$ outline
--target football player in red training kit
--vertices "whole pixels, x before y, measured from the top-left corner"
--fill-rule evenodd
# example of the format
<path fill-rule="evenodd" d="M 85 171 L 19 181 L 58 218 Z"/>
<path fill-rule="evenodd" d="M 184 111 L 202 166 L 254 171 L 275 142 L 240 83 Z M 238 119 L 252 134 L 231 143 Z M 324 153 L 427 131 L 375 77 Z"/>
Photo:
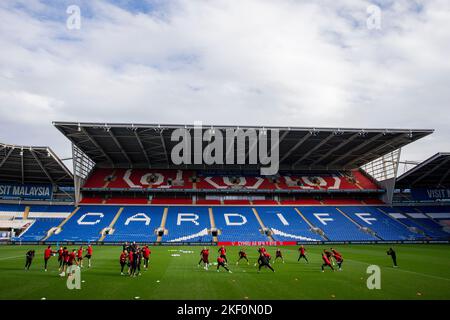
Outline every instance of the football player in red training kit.
<path fill-rule="evenodd" d="M 77 252 L 77 263 L 81 266 L 79 267 L 83 268 L 83 248 L 84 247 L 80 246 Z"/>
<path fill-rule="evenodd" d="M 241 249 L 239 252 L 239 258 L 237 262 L 236 261 L 236 265 L 238 265 L 240 260 L 243 259 L 244 259 L 248 262 L 246 263 L 249 264 L 249 259 L 248 261 L 247 255 L 244 249 Z"/>
<path fill-rule="evenodd" d="M 64 269 L 60 276 L 64 277 L 66 275 L 67 269 L 67 268 L 71 266 L 75 263 L 77 265 L 78 265 L 77 258 L 76 249 L 73 249 L 71 253 L 70 253 L 66 250 L 67 252 L 65 256 L 65 260 Z M 68 273 L 67 275 L 69 275 Z"/>
<path fill-rule="evenodd" d="M 302 244 L 299 249 L 299 254 L 298 263 L 302 257 L 303 258 L 305 259 L 308 264 L 309 262 L 305 254 L 306 252 L 306 250 Z"/>
<path fill-rule="evenodd" d="M 333 265 L 335 265 L 335 262 L 333 257 L 333 253 L 325 249 L 324 248 L 324 252 L 331 263 Z"/>
<path fill-rule="evenodd" d="M 123 271 L 126 264 L 128 254 L 126 250 L 123 250 L 120 256 L 119 260 L 121 267 L 121 275 L 124 275 Z"/>
<path fill-rule="evenodd" d="M 58 255 L 59 269 L 60 271 L 64 263 L 63 254 L 63 248 L 61 245 L 58 251 L 57 250 Z"/>
<path fill-rule="evenodd" d="M 229 270 L 226 264 L 226 263 L 225 259 L 220 256 L 217 259 L 217 272 L 220 272 L 219 267 L 223 267 L 227 272 L 232 273 L 231 270 Z"/>
<path fill-rule="evenodd" d="M 149 262 L 149 256 L 150 258 L 151 251 L 147 245 L 146 244 L 142 250 L 142 252 L 144 260 L 144 267 L 147 271 L 148 268 Z"/>
<path fill-rule="evenodd" d="M 264 246 L 260 246 L 262 247 L 259 247 L 257 251 L 258 251 L 258 258 L 257 262 L 255 262 L 254 266 L 255 266 L 260 263 L 259 256 L 260 258 L 261 254 L 265 254 L 266 252 L 266 250 Z"/>
<path fill-rule="evenodd" d="M 87 254 L 85 256 L 88 260 L 88 268 L 92 267 L 91 266 L 91 259 L 93 254 L 93 250 L 92 245 L 89 244 L 87 248 Z"/>
<path fill-rule="evenodd" d="M 132 271 L 134 260 L 134 255 L 133 250 L 130 249 L 128 252 L 128 272 L 127 272 L 130 276 Z"/>
<path fill-rule="evenodd" d="M 64 247 L 62 253 L 62 261 L 63 261 L 62 265 L 60 269 L 61 273 L 61 276 L 64 276 L 66 270 L 67 264 L 69 260 L 69 250 L 68 252 L 67 247 Z"/>
<path fill-rule="evenodd" d="M 327 252 L 325 249 L 322 255 L 323 262 L 324 262 L 321 267 L 323 273 L 324 271 L 324 267 L 329 266 L 334 272 L 334 270 L 333 266 L 332 266 L 328 256 L 326 253 Z"/>
<path fill-rule="evenodd" d="M 258 274 L 263 266 L 267 268 L 268 268 L 274 272 L 276 272 L 275 271 L 270 264 L 270 255 L 266 252 L 262 253 L 261 253 L 259 258 L 258 261 L 259 265 L 258 270 Z"/>
<path fill-rule="evenodd" d="M 55 252 L 53 251 L 52 250 L 50 244 L 44 251 L 44 269 L 46 273 L 47 271 L 47 269 L 48 261 Z"/>
<path fill-rule="evenodd" d="M 339 269 L 337 270 L 342 271 L 342 267 L 343 259 L 342 255 L 337 251 L 332 248 L 329 249 L 333 252 L 333 256 L 337 264 Z"/>
<path fill-rule="evenodd" d="M 205 270 L 208 270 L 209 262 L 209 248 L 208 250 L 205 246 L 200 253 L 200 255 L 201 257 L 199 262 L 198 265 L 200 268 L 200 265 L 203 261 Z"/>
<path fill-rule="evenodd" d="M 274 261 L 275 264 L 275 261 L 279 258 L 281 258 L 282 262 L 285 263 L 282 253 L 280 249 L 281 248 L 277 248 L 276 253 L 276 257 Z"/>
<path fill-rule="evenodd" d="M 224 246 L 220 246 L 222 247 L 217 251 L 220 253 L 220 257 L 224 259 L 226 263 L 228 263 L 226 255 L 226 250 Z"/>

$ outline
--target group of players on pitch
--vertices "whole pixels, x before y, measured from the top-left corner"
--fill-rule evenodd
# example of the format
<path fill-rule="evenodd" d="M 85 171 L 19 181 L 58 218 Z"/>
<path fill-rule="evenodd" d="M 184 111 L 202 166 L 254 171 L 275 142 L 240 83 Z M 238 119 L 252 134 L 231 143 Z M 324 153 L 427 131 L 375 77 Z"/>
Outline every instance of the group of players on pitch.
<path fill-rule="evenodd" d="M 121 268 L 121 275 L 127 275 L 134 277 L 141 275 L 141 267 L 142 263 L 145 270 L 149 268 L 149 262 L 151 251 L 147 245 L 141 247 L 134 242 L 130 244 L 125 242 L 122 249 L 119 260 Z M 67 268 L 76 265 L 83 268 L 83 258 L 87 258 L 88 262 L 88 268 L 91 268 L 91 260 L 93 253 L 92 245 L 88 245 L 86 250 L 81 246 L 77 249 L 73 249 L 71 252 L 65 247 L 60 247 L 58 251 L 53 251 L 50 245 L 44 251 L 44 271 L 47 271 L 48 262 L 52 256 L 58 255 L 59 268 L 60 276 L 64 277 L 67 273 Z M 339 252 L 332 248 L 329 250 L 323 250 L 322 257 L 323 263 L 321 267 L 323 273 L 325 267 L 329 267 L 335 272 L 333 265 L 337 265 L 340 272 L 342 269 L 343 257 Z M 274 271 L 271 261 L 271 256 L 263 245 L 257 249 L 259 255 L 258 260 L 254 263 L 255 268 L 258 264 L 258 273 L 264 267 Z M 218 251 L 219 255 L 217 259 L 217 273 L 221 267 L 231 273 L 231 271 L 228 267 L 227 251 L 225 247 L 221 246 Z M 209 259 L 209 249 L 205 247 L 200 252 L 201 259 L 198 263 L 199 268 L 204 263 L 204 269 L 207 270 L 210 264 Z M 25 270 L 29 270 L 35 255 L 35 250 L 29 250 L 26 254 L 26 259 Z M 298 249 L 299 253 L 298 262 L 302 259 L 309 263 L 306 253 L 306 248 L 302 245 Z M 242 259 L 250 264 L 245 249 L 241 248 L 239 252 L 239 257 L 235 265 L 238 265 Z M 274 263 L 280 258 L 283 264 L 285 261 L 280 248 L 277 248 L 275 255 Z M 127 265 L 127 271 L 124 270 Z M 82 255 L 86 251 L 86 255 Z"/>
<path fill-rule="evenodd" d="M 124 269 L 126 265 L 128 269 L 126 274 L 132 277 L 141 276 L 141 265 L 143 261 L 144 270 L 148 270 L 149 262 L 151 251 L 149 247 L 145 244 L 142 248 L 134 242 L 130 244 L 126 241 L 123 245 L 122 252 L 119 259 L 120 264 L 121 268 L 121 275 L 125 275 Z"/>
<path fill-rule="evenodd" d="M 340 272 L 342 269 L 342 264 L 344 260 L 342 254 L 330 247 L 330 251 L 327 250 L 323 250 L 322 257 L 323 263 L 321 267 L 323 273 L 325 267 L 329 267 L 335 272 L 333 265 L 337 265 Z M 254 266 L 258 266 L 258 272 L 260 272 L 263 267 L 267 268 L 275 272 L 271 263 L 271 256 L 263 245 L 257 249 L 259 256 L 257 262 L 255 262 Z M 220 267 L 224 268 L 227 272 L 231 273 L 232 272 L 228 267 L 228 263 L 226 249 L 223 245 L 218 250 L 219 255 L 217 259 L 217 272 L 219 272 Z M 209 249 L 205 247 L 200 251 L 200 260 L 198 263 L 199 268 L 203 262 L 205 271 L 206 269 L 207 271 L 210 264 L 209 259 Z M 239 257 L 236 263 L 237 266 L 241 260 L 245 260 L 249 266 L 250 263 L 244 248 L 239 250 Z M 299 252 L 298 262 L 303 258 L 308 264 L 309 262 L 306 255 L 306 249 L 302 244 L 298 250 Z M 274 263 L 280 258 L 283 264 L 285 262 L 280 248 L 277 248 L 275 256 Z"/>
<path fill-rule="evenodd" d="M 60 246 L 60 248 L 56 251 L 53 250 L 50 244 L 44 251 L 44 271 L 47 272 L 48 262 L 52 256 L 58 255 L 59 268 L 60 276 L 64 277 L 66 274 L 67 268 L 73 265 L 76 265 L 83 268 L 83 258 L 87 258 L 88 262 L 88 268 L 92 267 L 91 266 L 91 259 L 93 254 L 93 250 L 92 245 L 88 245 L 86 249 L 81 246 L 77 249 L 70 251 L 66 247 Z M 26 254 L 25 270 L 29 270 L 31 266 L 33 260 L 35 256 L 35 250 L 29 250 Z M 86 251 L 86 256 L 82 254 Z"/>

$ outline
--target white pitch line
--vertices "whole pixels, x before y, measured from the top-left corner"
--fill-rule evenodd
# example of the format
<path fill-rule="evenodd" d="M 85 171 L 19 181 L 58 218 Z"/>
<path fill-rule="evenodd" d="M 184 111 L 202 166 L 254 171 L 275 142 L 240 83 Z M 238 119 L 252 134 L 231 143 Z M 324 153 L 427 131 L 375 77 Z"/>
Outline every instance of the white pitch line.
<path fill-rule="evenodd" d="M 24 257 L 24 255 L 19 255 L 21 256 L 12 256 L 8 257 L 0 258 L 0 260 L 6 260 L 13 259 L 21 257 Z"/>
<path fill-rule="evenodd" d="M 437 279 L 448 281 L 450 281 L 450 279 L 448 278 L 441 277 L 427 274 L 418 272 L 416 272 L 399 268 L 394 268 L 390 269 L 386 267 L 383 267 L 383 269 L 399 271 L 414 274 L 424 276 Z M 370 265 L 370 263 L 364 262 L 358 260 L 346 259 L 347 261 L 351 261 L 356 262 L 362 264 Z"/>

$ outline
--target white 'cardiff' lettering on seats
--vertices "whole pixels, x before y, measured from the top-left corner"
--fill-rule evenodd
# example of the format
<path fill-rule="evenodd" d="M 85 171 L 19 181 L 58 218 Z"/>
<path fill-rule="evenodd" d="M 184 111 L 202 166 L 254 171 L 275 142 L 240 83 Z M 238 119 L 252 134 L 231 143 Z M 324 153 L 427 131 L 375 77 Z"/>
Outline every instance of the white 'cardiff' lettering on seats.
<path fill-rule="evenodd" d="M 125 225 L 129 225 L 130 222 L 139 222 L 144 221 L 146 226 L 147 226 L 150 224 L 151 220 L 150 216 L 149 218 L 145 213 L 138 213 L 130 217 L 126 220 Z"/>
<path fill-rule="evenodd" d="M 357 216 L 367 224 L 371 225 L 373 224 L 369 221 L 377 221 L 377 219 L 373 217 L 372 218 L 370 213 L 355 213 L 356 217 Z"/>
<path fill-rule="evenodd" d="M 334 219 L 329 217 L 331 215 L 328 213 L 314 213 L 314 215 L 323 225 L 327 225 L 327 221 L 334 221 Z"/>
<path fill-rule="evenodd" d="M 198 226 L 200 222 L 196 221 L 200 218 L 199 217 L 197 214 L 191 213 L 179 213 L 177 217 L 177 225 L 181 225 L 181 222 L 184 221 L 188 221 L 193 223 Z"/>
<path fill-rule="evenodd" d="M 244 216 L 240 214 L 236 213 L 225 213 L 224 216 L 225 221 L 228 226 L 239 226 L 243 225 L 247 223 L 247 218 Z M 239 217 L 241 220 L 241 222 L 232 222 L 230 221 L 230 217 Z"/>
<path fill-rule="evenodd" d="M 94 213 L 88 212 L 90 213 L 86 213 L 80 217 L 77 221 L 78 225 L 95 225 L 99 223 L 104 216 L 104 214 L 102 213 Z M 96 216 L 100 218 L 94 221 L 84 221 L 85 217 Z"/>
<path fill-rule="evenodd" d="M 285 218 L 281 213 L 278 213 L 276 214 L 282 223 L 283 225 L 288 226 L 289 226 L 289 224 L 287 220 Z"/>

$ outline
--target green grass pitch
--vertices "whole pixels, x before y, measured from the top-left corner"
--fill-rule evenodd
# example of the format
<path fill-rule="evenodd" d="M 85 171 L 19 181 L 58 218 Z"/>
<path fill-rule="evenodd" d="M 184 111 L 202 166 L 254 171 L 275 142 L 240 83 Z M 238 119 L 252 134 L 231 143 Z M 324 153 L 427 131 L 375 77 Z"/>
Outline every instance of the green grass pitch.
<path fill-rule="evenodd" d="M 118 262 L 121 247 L 94 246 L 93 268 L 89 269 L 83 268 L 81 272 L 81 290 L 69 290 L 66 286 L 66 280 L 58 276 L 56 256 L 50 260 L 48 273 L 43 271 L 43 246 L 0 246 L 0 299 L 112 299 L 237 299 L 241 300 L 272 299 L 450 299 L 450 247 L 446 245 L 396 245 L 399 268 L 393 268 L 390 257 L 385 254 L 390 245 L 339 245 L 333 246 L 343 254 L 345 260 L 342 272 L 332 272 L 328 269 L 323 274 L 320 269 L 321 264 L 320 251 L 329 246 L 306 246 L 310 263 L 297 262 L 297 247 L 281 247 L 287 263 L 277 262 L 273 264 L 276 273 L 266 269 L 259 274 L 253 264 L 257 258 L 256 247 L 246 247 L 251 264 L 242 263 L 236 267 L 237 254 L 240 247 L 228 247 L 229 266 L 233 273 L 229 274 L 222 270 L 218 273 L 214 265 L 207 271 L 197 267 L 201 247 L 161 246 L 151 248 L 152 252 L 150 268 L 139 277 L 133 278 L 121 276 Z M 378 265 L 381 269 L 381 290 L 369 290 L 365 284 L 369 275 L 365 271 L 369 265 Z M 36 256 L 30 271 L 23 270 L 25 252 L 30 249 L 36 249 Z M 211 247 L 211 262 L 217 258 L 216 247 Z M 274 256 L 275 248 L 269 246 L 268 251 Z"/>

